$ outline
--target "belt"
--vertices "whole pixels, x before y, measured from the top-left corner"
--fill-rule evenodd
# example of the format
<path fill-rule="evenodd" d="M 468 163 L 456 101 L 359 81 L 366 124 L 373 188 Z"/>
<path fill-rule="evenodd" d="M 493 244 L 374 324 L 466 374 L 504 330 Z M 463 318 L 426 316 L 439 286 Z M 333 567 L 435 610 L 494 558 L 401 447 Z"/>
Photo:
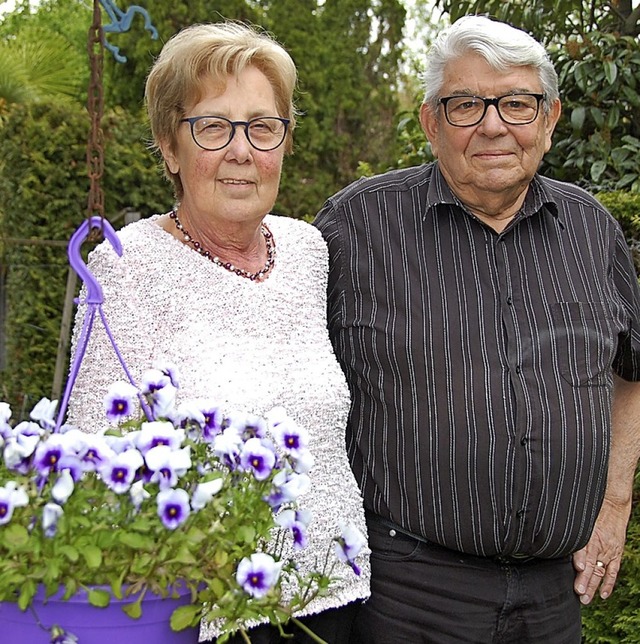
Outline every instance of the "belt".
<path fill-rule="evenodd" d="M 435 548 L 446 550 L 450 552 L 458 552 L 440 544 L 431 541 L 420 535 L 415 534 L 399 525 L 366 509 L 365 515 L 368 522 L 377 524 L 389 530 L 390 535 L 395 537 L 397 533 Z M 461 553 L 467 556 L 471 556 L 486 560 L 490 560 L 503 565 L 519 565 L 544 561 L 544 559 L 540 559 L 529 555 L 520 554 L 504 555 L 484 556 L 466 553 Z"/>

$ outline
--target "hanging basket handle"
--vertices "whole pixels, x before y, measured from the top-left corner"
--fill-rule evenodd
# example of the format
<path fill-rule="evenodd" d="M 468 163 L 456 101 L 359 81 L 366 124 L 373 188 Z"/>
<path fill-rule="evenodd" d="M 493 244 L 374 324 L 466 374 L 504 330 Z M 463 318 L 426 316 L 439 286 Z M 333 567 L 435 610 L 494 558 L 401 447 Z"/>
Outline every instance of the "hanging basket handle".
<path fill-rule="evenodd" d="M 118 256 L 122 256 L 122 245 L 113 228 L 107 220 L 99 216 L 92 216 L 84 221 L 78 228 L 70 239 L 68 246 L 68 256 L 70 265 L 75 271 L 86 286 L 87 290 L 87 295 L 86 302 L 89 304 L 102 304 L 104 300 L 102 289 L 98 281 L 88 268 L 85 263 L 81 253 L 81 247 L 83 243 L 89 236 L 93 228 L 101 229 L 104 236 L 111 244 Z"/>
<path fill-rule="evenodd" d="M 62 425 L 67 408 L 69 399 L 85 354 L 96 313 L 99 313 L 109 340 L 120 363 L 130 383 L 137 387 L 118 348 L 108 325 L 101 305 L 104 300 L 103 291 L 98 281 L 88 268 L 81 254 L 81 247 L 83 243 L 89 236 L 93 228 L 100 228 L 104 236 L 110 243 L 118 256 L 122 256 L 122 245 L 113 228 L 107 220 L 99 216 L 92 216 L 82 223 L 70 239 L 68 246 L 68 258 L 71 266 L 86 286 L 87 296 L 83 301 L 87 307 L 78 340 L 73 362 L 71 366 L 62 401 L 58 411 L 55 429 L 56 433 Z M 139 393 L 140 404 L 148 420 L 152 420 L 152 411 Z"/>

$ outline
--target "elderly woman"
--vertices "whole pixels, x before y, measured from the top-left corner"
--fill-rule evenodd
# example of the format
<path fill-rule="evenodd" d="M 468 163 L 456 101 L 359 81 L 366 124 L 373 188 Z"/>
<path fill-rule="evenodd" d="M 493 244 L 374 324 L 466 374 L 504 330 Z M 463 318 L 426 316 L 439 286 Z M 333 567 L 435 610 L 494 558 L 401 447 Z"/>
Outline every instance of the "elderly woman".
<path fill-rule="evenodd" d="M 175 366 L 180 375 L 180 394 L 185 400 L 206 396 L 216 399 L 222 408 L 264 414 L 278 405 L 309 431 L 315 464 L 311 471 L 311 488 L 301 501 L 315 516 L 309 528 L 309 546 L 295 555 L 300 571 L 314 570 L 323 561 L 341 522 L 354 521 L 364 534 L 366 530 L 359 490 L 350 469 L 345 448 L 345 423 L 350 401 L 345 379 L 333 353 L 326 328 L 327 249 L 318 230 L 301 221 L 269 214 L 277 197 L 284 154 L 291 151 L 295 114 L 292 97 L 297 78 L 294 63 L 282 47 L 265 34 L 235 23 L 190 26 L 169 40 L 151 70 L 146 85 L 146 99 L 154 141 L 163 158 L 165 173 L 174 185 L 177 203 L 170 211 L 129 225 L 118 233 L 124 249 L 121 258 L 104 242 L 91 253 L 88 265 L 103 287 L 105 302 L 103 308 L 121 354 L 136 379 L 158 358 Z M 69 422 L 91 432 L 103 424 L 102 394 L 123 373 L 102 328 L 94 329 L 70 404 Z M 369 594 L 369 566 L 365 555 L 360 561 L 363 573 L 358 577 L 345 565 L 334 568 L 338 578 L 329 595 L 315 599 L 304 610 L 304 623 L 330 643 L 348 642 L 354 607 Z M 278 641 L 278 631 L 266 624 L 250 631 L 252 642 Z M 216 636 L 214 627 L 204 625 L 201 640 Z M 295 641 L 305 641 L 305 635 L 297 632 Z"/>

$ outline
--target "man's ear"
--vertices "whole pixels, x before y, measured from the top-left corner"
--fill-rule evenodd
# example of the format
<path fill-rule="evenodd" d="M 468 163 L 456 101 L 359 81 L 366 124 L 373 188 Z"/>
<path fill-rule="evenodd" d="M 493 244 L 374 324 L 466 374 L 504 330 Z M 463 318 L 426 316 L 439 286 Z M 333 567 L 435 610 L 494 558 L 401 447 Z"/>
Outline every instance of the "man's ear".
<path fill-rule="evenodd" d="M 439 124 L 437 114 L 428 103 L 423 103 L 420 109 L 420 113 L 419 117 L 422 129 L 431 145 L 431 149 L 434 156 L 438 157 L 438 132 Z"/>
<path fill-rule="evenodd" d="M 552 136 L 561 114 L 561 103 L 560 99 L 557 99 L 551 104 L 549 113 L 545 115 L 545 153 L 550 150 L 552 143 Z"/>

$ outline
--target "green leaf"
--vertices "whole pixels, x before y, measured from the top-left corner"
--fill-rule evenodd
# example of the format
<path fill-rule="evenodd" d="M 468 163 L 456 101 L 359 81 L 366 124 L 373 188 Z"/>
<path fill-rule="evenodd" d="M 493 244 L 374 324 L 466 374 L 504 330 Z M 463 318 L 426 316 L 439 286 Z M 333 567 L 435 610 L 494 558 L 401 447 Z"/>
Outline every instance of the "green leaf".
<path fill-rule="evenodd" d="M 584 106 L 578 106 L 572 110 L 570 119 L 573 130 L 577 132 L 581 130 L 584 124 L 586 114 L 586 110 Z"/>
<path fill-rule="evenodd" d="M 79 552 L 75 547 L 68 545 L 63 545 L 59 547 L 59 552 L 66 557 L 69 561 L 74 562 L 78 561 L 79 557 Z"/>
<path fill-rule="evenodd" d="M 23 546 L 28 543 L 29 535 L 28 531 L 24 526 L 16 524 L 10 524 L 8 527 L 4 528 L 4 540 L 8 546 L 15 547 Z"/>
<path fill-rule="evenodd" d="M 593 163 L 591 167 L 590 173 L 593 180 L 597 182 L 601 177 L 604 172 L 605 172 L 607 165 L 605 161 L 600 160 Z"/>
<path fill-rule="evenodd" d="M 89 603 L 94 606 L 99 607 L 105 607 L 109 605 L 110 601 L 110 596 L 109 592 L 101 589 L 94 588 L 90 588 L 87 595 Z"/>
<path fill-rule="evenodd" d="M 605 60 L 603 62 L 605 77 L 610 85 L 614 84 L 617 77 L 618 70 L 617 66 L 613 61 Z"/>
<path fill-rule="evenodd" d="M 130 617 L 134 619 L 139 619 L 142 613 L 142 609 L 140 603 L 140 601 L 136 601 L 136 602 L 129 604 L 124 605 L 122 608 L 125 613 Z"/>
<path fill-rule="evenodd" d="M 95 569 L 99 568 L 102 563 L 102 553 L 100 549 L 95 546 L 85 546 L 82 551 L 82 555 L 90 569 Z"/>
<path fill-rule="evenodd" d="M 118 534 L 118 538 L 121 543 L 135 549 L 152 551 L 154 548 L 154 542 L 152 538 L 147 536 L 131 532 L 125 532 L 123 531 Z"/>
<path fill-rule="evenodd" d="M 243 525 L 239 527 L 237 533 L 238 541 L 240 542 L 251 543 L 255 538 L 255 530 L 252 526 L 248 525 Z"/>
<path fill-rule="evenodd" d="M 179 607 L 172 614 L 170 620 L 170 624 L 173 631 L 179 631 L 191 626 L 195 626 L 198 622 L 201 609 L 201 605 L 194 605 L 192 604 Z"/>

